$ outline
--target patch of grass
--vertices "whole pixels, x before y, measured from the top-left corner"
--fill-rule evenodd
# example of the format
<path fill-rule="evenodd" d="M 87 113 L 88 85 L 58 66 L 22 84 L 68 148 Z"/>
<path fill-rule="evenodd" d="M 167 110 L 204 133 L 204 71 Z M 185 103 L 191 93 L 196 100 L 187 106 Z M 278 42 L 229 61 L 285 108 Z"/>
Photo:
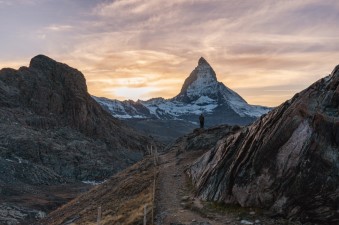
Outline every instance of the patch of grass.
<path fill-rule="evenodd" d="M 148 214 L 147 218 L 151 218 L 151 213 L 153 186 L 154 171 L 152 159 L 147 158 L 117 174 L 104 183 L 95 187 L 88 192 L 81 195 L 77 198 L 48 215 L 40 224 L 45 224 L 54 225 L 61 224 L 76 216 L 80 217 L 72 223 L 79 225 L 95 225 L 96 223 L 98 211 L 98 207 L 101 206 L 102 211 L 101 224 L 106 225 L 116 224 L 127 225 L 133 225 L 142 224 L 143 219 L 144 205 L 147 205 Z"/>
<path fill-rule="evenodd" d="M 185 188 L 186 190 L 186 194 L 195 194 L 196 192 L 196 188 L 193 183 L 191 179 L 190 179 L 186 173 L 184 173 L 186 182 Z"/>
<path fill-rule="evenodd" d="M 209 214 L 232 215 L 231 216 L 241 219 L 245 219 L 252 220 L 257 218 L 263 215 L 263 211 L 262 209 L 241 207 L 240 205 L 234 204 L 228 204 L 217 202 L 205 202 L 203 203 L 204 207 L 203 208 L 206 213 Z M 255 214 L 252 215 L 250 214 L 251 212 Z"/>
<path fill-rule="evenodd" d="M 202 217 L 207 218 L 209 217 L 205 210 L 202 208 L 197 207 L 193 205 L 191 205 L 189 209 L 194 212 L 195 212 L 201 216 Z"/>

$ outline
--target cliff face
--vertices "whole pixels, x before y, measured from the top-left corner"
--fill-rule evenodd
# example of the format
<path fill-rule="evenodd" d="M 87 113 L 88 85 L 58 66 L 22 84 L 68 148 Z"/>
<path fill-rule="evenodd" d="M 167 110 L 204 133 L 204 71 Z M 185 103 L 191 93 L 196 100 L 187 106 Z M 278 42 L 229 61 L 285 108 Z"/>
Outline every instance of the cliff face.
<path fill-rule="evenodd" d="M 103 177 L 107 176 L 117 169 L 122 168 L 129 164 L 128 160 L 135 161 L 142 156 L 145 147 L 151 140 L 138 134 L 125 126 L 100 107 L 98 103 L 88 94 L 85 79 L 81 72 L 66 65 L 57 62 L 45 56 L 39 55 L 32 59 L 28 68 L 23 67 L 18 70 L 4 69 L 0 71 L 0 114 L 2 130 L 1 147 L 3 147 L 2 154 L 6 153 L 10 160 L 19 157 L 25 160 L 32 160 L 36 163 L 44 165 L 54 169 L 60 164 L 59 159 L 64 158 L 73 165 L 78 164 L 71 170 L 77 170 L 81 165 L 90 163 L 96 160 L 96 164 L 109 164 L 109 169 Z M 67 176 L 79 179 L 78 175 L 69 171 Z M 95 171 L 88 171 L 87 175 L 96 178 Z M 86 174 L 79 176 L 85 178 Z M 103 169 L 98 166 L 98 170 Z"/>
<path fill-rule="evenodd" d="M 45 56 L 39 55 L 31 60 L 29 67 L 22 67 L 18 70 L 8 69 L 0 69 L 0 191 L 0 209 L 3 203 L 10 204 L 10 209 L 22 204 L 29 209 L 49 210 L 57 205 L 65 202 L 67 197 L 56 197 L 54 200 L 48 197 L 54 195 L 45 185 L 57 185 L 82 181 L 101 181 L 141 159 L 148 144 L 152 143 L 151 139 L 141 135 L 129 128 L 106 112 L 88 93 L 85 79 L 82 73 L 64 64 L 55 61 Z M 65 193 L 66 187 L 61 187 Z"/>
<path fill-rule="evenodd" d="M 330 75 L 318 81 L 305 90 L 297 94 L 291 99 L 258 120 L 250 126 L 246 127 L 234 134 L 219 141 L 217 145 L 194 163 L 188 171 L 197 189 L 197 195 L 204 199 L 228 203 L 235 203 L 245 207 L 259 207 L 269 209 L 274 213 L 291 218 L 297 218 L 303 221 L 316 221 L 326 223 L 336 223 L 339 219 L 338 209 L 339 204 L 339 72 L 338 65 Z"/>
<path fill-rule="evenodd" d="M 124 142 L 129 143 L 129 147 L 135 149 L 140 149 L 139 141 L 147 141 L 123 126 L 121 122 L 114 119 L 93 100 L 88 93 L 85 79 L 82 73 L 64 64 L 55 61 L 45 56 L 40 55 L 35 57 L 31 60 L 29 68 L 22 67 L 17 71 L 10 69 L 2 69 L 0 80 L 1 84 L 0 94 L 1 100 L 0 104 L 9 108 L 19 108 L 23 109 L 28 113 L 34 113 L 31 117 L 25 118 L 25 123 L 30 126 L 34 126 L 38 128 L 49 128 L 67 126 L 80 132 L 88 136 L 102 139 L 117 146 Z"/>

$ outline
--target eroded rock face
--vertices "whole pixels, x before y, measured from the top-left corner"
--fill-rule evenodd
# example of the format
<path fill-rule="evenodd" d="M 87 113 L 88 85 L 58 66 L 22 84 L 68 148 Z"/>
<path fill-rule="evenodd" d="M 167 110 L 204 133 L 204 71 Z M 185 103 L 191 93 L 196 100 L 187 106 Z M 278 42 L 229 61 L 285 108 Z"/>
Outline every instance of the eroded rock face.
<path fill-rule="evenodd" d="M 140 135 L 114 118 L 108 113 L 88 94 L 85 79 L 82 73 L 66 65 L 55 61 L 45 56 L 39 55 L 32 59 L 29 67 L 22 67 L 18 70 L 0 69 L 0 203 L 11 203 L 11 207 L 21 207 L 20 203 L 33 212 L 50 210 L 70 199 L 81 189 L 81 181 L 101 181 L 141 159 L 146 151 L 146 146 L 153 142 L 150 138 Z M 58 185 L 57 192 L 67 190 L 68 186 L 58 187 L 65 183 L 71 184 L 76 182 L 80 186 L 73 191 L 69 190 L 71 197 L 65 192 L 52 198 L 54 190 L 51 186 Z"/>
<path fill-rule="evenodd" d="M 204 199 L 229 203 L 235 203 L 245 207 L 259 207 L 270 209 L 273 213 L 291 218 L 297 218 L 303 221 L 316 221 L 324 223 L 334 223 L 339 222 L 339 74 L 338 65 L 330 75 L 318 81 L 305 90 L 297 94 L 290 100 L 286 102 L 248 127 L 244 128 L 235 134 L 221 139 L 215 147 L 200 158 L 188 171 L 197 189 L 197 195 Z"/>
<path fill-rule="evenodd" d="M 85 79 L 82 73 L 64 64 L 55 61 L 45 56 L 39 55 L 32 59 L 28 68 L 22 67 L 18 71 L 11 69 L 1 69 L 0 74 L 0 119 L 1 123 L 0 140 L 0 156 L 10 160 L 21 159 L 47 166 L 59 174 L 71 178 L 81 179 L 89 178 L 93 179 L 107 176 L 114 171 L 121 169 L 141 158 L 146 148 L 144 147 L 152 141 L 146 137 L 140 135 L 127 127 L 104 110 L 100 106 L 88 93 Z M 108 165 L 104 176 L 98 175 L 95 170 L 101 170 Z M 85 177 L 91 174 L 97 174 L 91 177 Z M 96 162 L 91 166 L 91 162 Z"/>

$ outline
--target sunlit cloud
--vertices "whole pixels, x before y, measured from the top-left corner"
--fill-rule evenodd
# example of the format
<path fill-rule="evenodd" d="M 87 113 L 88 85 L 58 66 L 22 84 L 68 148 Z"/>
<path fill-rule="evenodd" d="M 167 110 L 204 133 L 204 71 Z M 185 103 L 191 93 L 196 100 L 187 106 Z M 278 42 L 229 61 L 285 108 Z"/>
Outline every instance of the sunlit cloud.
<path fill-rule="evenodd" d="M 23 61 L 12 61 L 0 60 L 0 69 L 5 68 L 9 68 L 18 69 L 23 66 L 28 66 L 29 62 L 28 64 L 27 61 L 21 60 Z"/>
<path fill-rule="evenodd" d="M 339 54 L 339 28 L 336 23 L 339 19 L 339 2 L 314 0 L 298 1 L 272 1 L 258 0 L 248 1 L 184 0 L 163 1 L 153 0 L 107 0 L 89 1 L 77 0 L 71 1 L 61 0 L 57 3 L 49 0 L 29 0 L 36 7 L 26 7 L 21 20 L 14 25 L 1 22 L 13 15 L 18 15 L 13 21 L 17 20 L 22 15 L 15 12 L 0 13 L 0 25 L 18 28 L 21 32 L 30 35 L 20 35 L 10 29 L 0 39 L 11 44 L 5 46 L 4 53 L 0 53 L 0 67 L 9 66 L 11 61 L 28 61 L 30 57 L 42 53 L 79 69 L 86 76 L 89 92 L 94 95 L 122 99 L 146 99 L 154 97 L 171 98 L 179 92 L 184 81 L 197 64 L 199 57 L 204 56 L 216 71 L 218 79 L 244 97 L 249 103 L 273 106 L 280 104 L 318 79 L 329 73 L 338 62 Z M 14 8 L 13 1 L 0 0 L 0 9 Z M 47 17 L 42 13 L 44 9 L 54 15 Z M 18 5 L 23 5 L 25 1 L 15 0 Z"/>
<path fill-rule="evenodd" d="M 48 30 L 55 31 L 64 31 L 72 29 L 73 27 L 69 25 L 51 25 L 47 27 Z"/>

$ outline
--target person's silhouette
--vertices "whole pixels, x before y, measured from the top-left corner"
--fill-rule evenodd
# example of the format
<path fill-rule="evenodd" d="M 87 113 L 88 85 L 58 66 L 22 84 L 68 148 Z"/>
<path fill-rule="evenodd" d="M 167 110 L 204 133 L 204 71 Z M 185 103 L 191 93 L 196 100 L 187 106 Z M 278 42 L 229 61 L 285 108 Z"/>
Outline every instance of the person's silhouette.
<path fill-rule="evenodd" d="M 200 128 L 204 128 L 204 117 L 202 113 L 199 118 L 200 124 Z"/>

